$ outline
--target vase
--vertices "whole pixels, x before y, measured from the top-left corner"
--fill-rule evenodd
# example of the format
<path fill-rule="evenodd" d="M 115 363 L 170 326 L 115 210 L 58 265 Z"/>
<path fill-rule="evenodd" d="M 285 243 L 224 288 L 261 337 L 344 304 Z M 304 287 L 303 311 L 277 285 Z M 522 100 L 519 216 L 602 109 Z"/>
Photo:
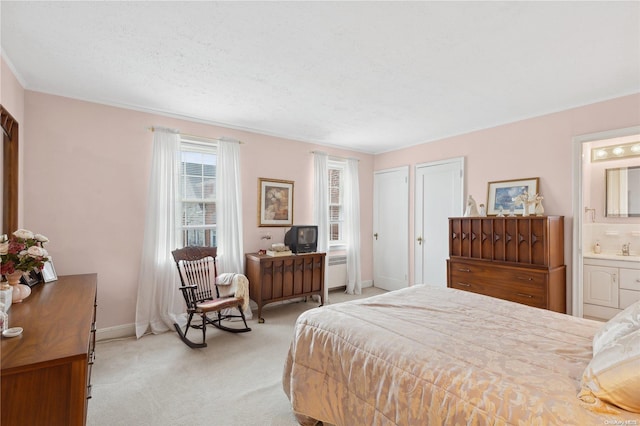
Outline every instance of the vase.
<path fill-rule="evenodd" d="M 28 297 L 31 293 L 31 288 L 26 285 L 20 283 L 20 280 L 24 272 L 16 270 L 14 273 L 4 275 L 7 280 L 12 287 L 13 291 L 12 296 L 12 303 L 19 303 Z"/>

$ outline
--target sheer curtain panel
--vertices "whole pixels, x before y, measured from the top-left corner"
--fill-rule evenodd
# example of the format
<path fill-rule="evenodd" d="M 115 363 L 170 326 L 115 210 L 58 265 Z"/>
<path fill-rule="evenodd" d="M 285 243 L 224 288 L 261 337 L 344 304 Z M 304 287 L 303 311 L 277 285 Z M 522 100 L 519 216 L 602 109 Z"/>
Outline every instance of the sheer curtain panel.
<path fill-rule="evenodd" d="M 141 263 L 138 281 L 138 293 L 136 311 L 136 336 L 139 338 L 149 331 L 156 334 L 173 329 L 173 322 L 185 323 L 183 302 L 178 287 L 178 279 L 175 265 L 171 256 L 171 251 L 179 247 L 178 231 L 180 214 L 180 204 L 177 198 L 180 179 L 180 138 L 176 131 L 154 128 L 152 164 L 148 193 Z"/>
<path fill-rule="evenodd" d="M 218 143 L 216 181 L 217 179 L 217 198 L 216 202 L 217 216 L 218 273 L 229 273 L 244 274 L 244 257 L 242 217 L 243 219 L 240 167 L 240 142 L 221 139 Z M 252 319 L 251 307 L 247 307 L 244 312 L 246 319 Z M 223 314 L 237 314 L 233 309 L 223 310 Z"/>
<path fill-rule="evenodd" d="M 218 266 L 220 272 L 244 274 L 244 262 L 242 213 L 242 198 L 240 168 L 239 142 L 221 140 L 218 145 L 217 190 L 217 205 Z"/>
<path fill-rule="evenodd" d="M 329 210 L 328 155 L 323 152 L 314 152 L 314 220 L 318 227 L 318 231 L 317 252 L 328 252 L 329 246 Z M 325 277 L 323 301 L 324 305 L 328 303 L 328 298 L 327 273 L 325 273 Z M 328 271 L 328 256 L 325 256 L 325 271 Z"/>
<path fill-rule="evenodd" d="M 344 194 L 344 210 L 345 218 L 344 235 L 347 248 L 347 278 L 346 293 L 351 294 L 361 294 L 361 254 L 360 231 L 360 209 L 358 160 L 351 158 L 347 160 L 347 165 L 345 173 Z"/>

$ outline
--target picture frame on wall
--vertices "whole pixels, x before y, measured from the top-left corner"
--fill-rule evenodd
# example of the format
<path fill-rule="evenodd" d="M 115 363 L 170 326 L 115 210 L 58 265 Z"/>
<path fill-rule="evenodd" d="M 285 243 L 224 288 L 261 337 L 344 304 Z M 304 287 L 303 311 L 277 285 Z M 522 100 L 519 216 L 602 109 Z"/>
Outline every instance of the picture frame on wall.
<path fill-rule="evenodd" d="M 293 222 L 294 181 L 282 180 L 263 178 L 258 178 L 258 226 L 263 227 L 291 226 Z"/>
<path fill-rule="evenodd" d="M 520 215 L 524 214 L 524 206 L 521 204 L 515 207 L 513 199 L 525 191 L 531 195 L 538 193 L 539 179 L 538 177 L 531 178 L 488 182 L 487 211 L 487 215 L 497 215 L 501 213 L 505 215 L 513 214 Z"/>

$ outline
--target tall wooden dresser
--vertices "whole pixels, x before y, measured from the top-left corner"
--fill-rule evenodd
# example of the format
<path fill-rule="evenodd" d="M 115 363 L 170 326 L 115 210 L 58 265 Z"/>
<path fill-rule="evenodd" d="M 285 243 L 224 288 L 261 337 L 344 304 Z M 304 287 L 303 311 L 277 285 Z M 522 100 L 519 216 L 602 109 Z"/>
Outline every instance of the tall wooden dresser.
<path fill-rule="evenodd" d="M 451 258 L 447 260 L 448 276 L 448 287 L 469 291 L 559 312 L 566 313 L 566 267 L 564 263 L 564 216 L 529 216 L 527 217 L 466 217 L 449 219 L 449 253 Z"/>
<path fill-rule="evenodd" d="M 246 275 L 249 281 L 249 288 L 250 298 L 256 302 L 258 309 L 259 323 L 265 322 L 261 315 L 263 306 L 270 303 L 295 298 L 318 295 L 322 304 L 324 289 L 325 259 L 326 253 L 310 253 L 276 257 L 254 253 L 246 254 Z"/>
<path fill-rule="evenodd" d="M 1 405 L 0 424 L 16 426 L 22 425 L 77 426 L 86 424 L 87 407 L 91 387 L 90 383 L 91 367 L 94 359 L 97 277 L 96 273 L 83 275 L 61 276 L 55 282 L 39 284 L 32 288 L 32 294 L 21 303 L 12 305 L 9 311 L 9 327 L 19 326 L 25 330 L 17 337 L 1 339 Z"/>

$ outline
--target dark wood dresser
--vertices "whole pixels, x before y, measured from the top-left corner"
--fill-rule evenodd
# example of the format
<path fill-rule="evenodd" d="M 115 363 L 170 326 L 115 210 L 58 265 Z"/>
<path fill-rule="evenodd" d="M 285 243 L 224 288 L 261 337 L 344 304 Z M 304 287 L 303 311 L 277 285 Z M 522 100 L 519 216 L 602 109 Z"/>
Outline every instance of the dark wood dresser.
<path fill-rule="evenodd" d="M 32 288 L 32 294 L 20 304 L 13 304 L 8 311 L 10 327 L 21 327 L 25 330 L 19 337 L 1 339 L 1 425 L 24 425 L 73 426 L 86 424 L 88 400 L 91 396 L 90 376 L 94 356 L 97 278 L 96 274 L 85 275 L 61 276 L 55 282 L 39 284 Z"/>
<path fill-rule="evenodd" d="M 529 216 L 527 217 L 466 217 L 449 219 L 449 232 L 448 287 L 469 291 L 559 312 L 566 313 L 566 267 L 564 263 L 564 216 Z"/>
<path fill-rule="evenodd" d="M 246 275 L 249 281 L 249 288 L 250 298 L 257 303 L 259 323 L 265 322 L 261 315 L 263 305 L 275 302 L 294 298 L 318 295 L 322 304 L 324 289 L 325 259 L 326 253 L 313 253 L 284 256 L 272 256 L 249 253 L 246 257 Z"/>

